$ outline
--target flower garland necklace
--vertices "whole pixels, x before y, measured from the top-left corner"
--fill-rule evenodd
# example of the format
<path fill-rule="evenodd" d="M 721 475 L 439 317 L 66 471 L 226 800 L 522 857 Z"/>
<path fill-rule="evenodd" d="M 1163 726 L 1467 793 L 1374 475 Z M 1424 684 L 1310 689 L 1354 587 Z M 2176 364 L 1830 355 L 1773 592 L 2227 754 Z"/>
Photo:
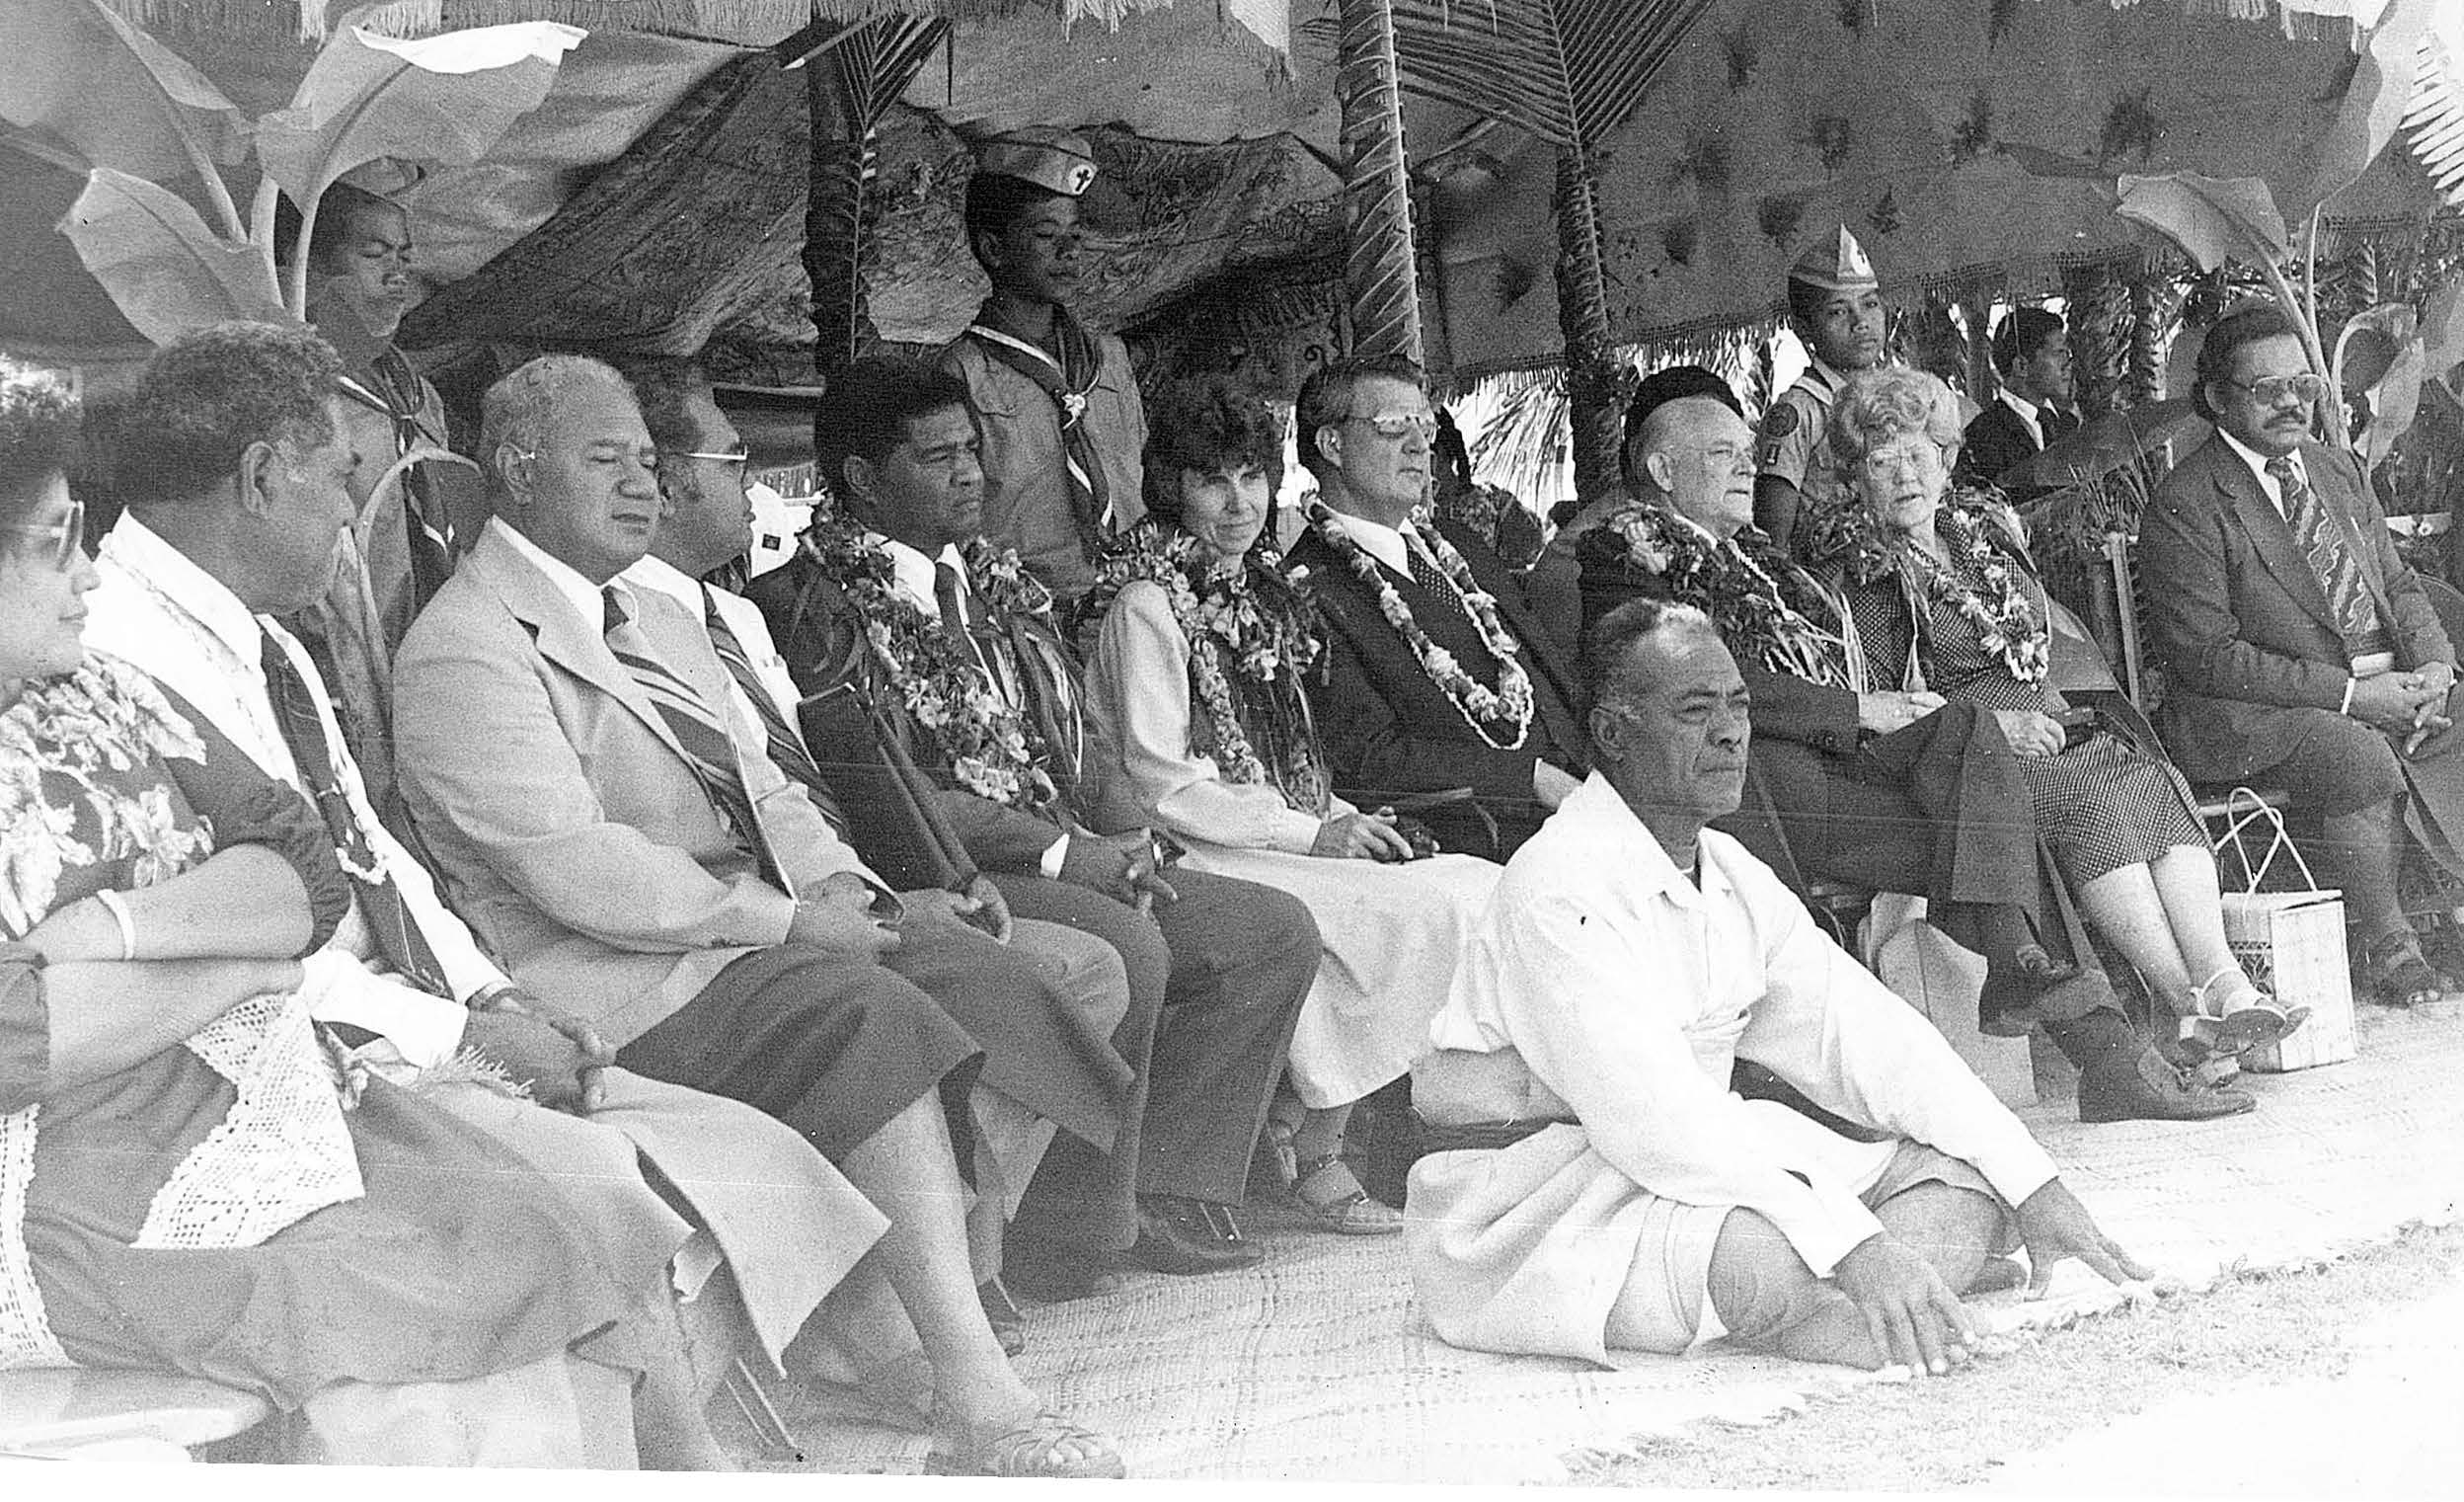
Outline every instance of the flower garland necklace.
<path fill-rule="evenodd" d="M 1117 538 L 1099 561 L 1097 583 L 1087 604 L 1088 617 L 1095 620 L 1127 583 L 1142 580 L 1159 586 L 1190 647 L 1191 694 L 1204 717 L 1209 745 L 1192 749 L 1211 754 L 1226 782 L 1247 785 L 1271 784 L 1302 807 L 1317 807 L 1325 782 L 1307 735 L 1290 737 L 1276 767 L 1268 768 L 1240 722 L 1234 678 L 1260 698 L 1280 694 L 1293 704 L 1295 717 L 1306 717 L 1300 679 L 1319 658 L 1322 647 L 1299 614 L 1270 609 L 1251 585 L 1247 560 L 1226 572 L 1197 538 L 1178 528 L 1149 520 Z"/>
<path fill-rule="evenodd" d="M 1416 508 L 1412 520 L 1421 540 L 1463 605 L 1486 647 L 1499 665 L 1498 684 L 1494 690 L 1475 679 L 1451 655 L 1428 637 L 1382 570 L 1330 508 L 1319 502 L 1311 505 L 1307 520 L 1317 533 L 1375 594 L 1382 616 L 1412 650 L 1424 673 L 1442 690 L 1483 743 L 1499 751 L 1520 750 L 1528 736 L 1534 705 L 1533 685 L 1518 660 L 1519 646 L 1501 620 L 1494 597 L 1482 590 L 1462 557 L 1440 536 L 1425 508 Z M 1512 724 L 1511 740 L 1500 740 L 1489 727 L 1500 722 Z"/>
<path fill-rule="evenodd" d="M 1847 507 L 1824 542 L 1843 559 L 1850 578 L 1868 584 L 1894 573 L 1918 606 L 1948 606 L 1978 629 L 1980 650 L 1999 661 L 2022 684 L 2040 686 L 2049 671 L 2049 639 L 2045 614 L 2037 603 L 2032 581 L 1996 540 L 1996 528 L 1978 508 L 1983 498 L 1972 493 L 1955 493 L 1938 511 L 1932 523 L 1948 554 L 1949 563 L 1909 539 L 1885 537 L 1868 507 Z M 1930 607 L 1917 610 L 1920 630 L 1932 615 Z"/>
<path fill-rule="evenodd" d="M 1832 687 L 1850 687 L 1843 637 L 1824 630 L 1788 600 L 1783 585 L 1752 556 L 1740 538 L 1724 539 L 1654 505 L 1637 505 L 1619 510 L 1602 522 L 1597 534 L 1620 561 L 1665 582 L 1672 595 L 1709 613 L 1724 639 L 1771 671 Z"/>
<path fill-rule="evenodd" d="M 933 736 L 964 790 L 1009 806 L 1035 806 L 1050 800 L 1056 791 L 1035 749 L 1025 721 L 998 690 L 968 646 L 953 638 L 936 614 L 928 613 L 898 590 L 893 558 L 856 526 L 835 515 L 816 515 L 800 545 L 839 587 L 862 623 L 872 656 L 912 719 Z M 1019 567 L 1015 554 L 995 555 L 980 539 L 962 549 L 971 580 L 989 602 L 1014 604 L 1040 594 L 1048 609 L 1050 594 Z"/>

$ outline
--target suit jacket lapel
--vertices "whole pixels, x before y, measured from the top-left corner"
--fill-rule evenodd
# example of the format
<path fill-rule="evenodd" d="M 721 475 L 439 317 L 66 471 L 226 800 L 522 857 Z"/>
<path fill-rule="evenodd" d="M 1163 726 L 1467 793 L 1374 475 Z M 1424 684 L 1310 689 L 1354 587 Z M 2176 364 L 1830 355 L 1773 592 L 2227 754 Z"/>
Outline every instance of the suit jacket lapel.
<path fill-rule="evenodd" d="M 690 762 L 661 715 L 641 688 L 630 671 L 618 662 L 600 634 L 578 618 L 561 590 L 517 551 L 492 533 L 485 533 L 463 567 L 476 567 L 514 615 L 528 630 L 544 658 L 614 698 L 643 723 L 671 753 Z"/>
<path fill-rule="evenodd" d="M 2295 543 L 2286 520 L 2277 512 L 2245 462 L 2220 436 L 2212 440 L 2217 484 L 2228 509 L 2251 538 L 2258 557 L 2299 606 L 2331 631 L 2339 630 L 2319 581 Z"/>

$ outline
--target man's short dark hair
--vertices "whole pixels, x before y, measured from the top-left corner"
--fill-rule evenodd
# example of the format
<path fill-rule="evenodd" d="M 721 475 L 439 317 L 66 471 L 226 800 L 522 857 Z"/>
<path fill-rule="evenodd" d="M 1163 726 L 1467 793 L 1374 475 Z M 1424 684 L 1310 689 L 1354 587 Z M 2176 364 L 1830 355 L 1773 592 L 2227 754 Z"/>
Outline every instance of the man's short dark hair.
<path fill-rule="evenodd" d="M 1638 644 L 1665 631 L 1680 629 L 1716 630 L 1709 617 L 1693 605 L 1642 595 L 1612 608 L 1585 633 L 1582 661 L 1582 687 L 1586 704 L 1596 704 L 1613 695 L 1627 658 Z"/>
<path fill-rule="evenodd" d="M 1210 473 L 1240 465 L 1254 465 L 1267 475 L 1271 491 L 1281 488 L 1283 431 L 1271 408 L 1252 390 L 1228 375 L 1210 374 L 1173 383 L 1147 409 L 1148 435 L 1143 457 L 1143 498 L 1148 514 L 1178 523 L 1184 507 L 1179 478 L 1184 471 Z"/>
<path fill-rule="evenodd" d="M 968 407 L 968 389 L 962 377 L 917 361 L 872 356 L 855 361 L 831 377 L 813 417 L 813 448 L 820 475 L 833 493 L 845 499 L 844 477 L 846 460 L 858 456 L 877 466 L 911 435 L 911 424 L 929 414 L 951 407 Z"/>
<path fill-rule="evenodd" d="M 1629 403 L 1623 418 L 1621 449 L 1629 455 L 1642 435 L 1645 425 L 1653 412 L 1673 401 L 1704 396 L 1721 401 L 1742 420 L 1745 414 L 1731 384 L 1712 370 L 1697 364 L 1677 364 L 1654 371 L 1642 380 Z"/>
<path fill-rule="evenodd" d="M 116 463 L 116 488 L 132 504 L 191 499 L 232 475 L 242 454 L 255 442 L 286 443 L 303 450 L 321 446 L 335 437 L 328 406 L 344 365 L 328 342 L 307 328 L 231 321 L 183 335 L 150 358 L 129 395 L 121 421 Z"/>
<path fill-rule="evenodd" d="M 0 524 L 24 524 L 33 516 L 38 496 L 52 476 L 66 474 L 78 458 L 79 407 L 68 381 L 55 371 L 18 363 L 0 356 Z"/>
<path fill-rule="evenodd" d="M 698 360 L 688 357 L 648 357 L 616 361 L 617 368 L 631 385 L 654 447 L 664 451 L 693 451 L 705 441 L 688 409 L 695 396 L 711 394 L 712 385 Z"/>
<path fill-rule="evenodd" d="M 2037 355 L 2049 340 L 2065 331 L 2066 325 L 2061 317 L 2039 307 L 2015 307 L 1994 330 L 1989 347 L 1997 370 L 2007 380 L 2019 366 Z"/>
<path fill-rule="evenodd" d="M 2210 383 L 2231 381 L 2239 353 L 2244 347 L 2274 338 L 2298 337 L 2298 329 L 2289 316 L 2273 302 L 2248 304 L 2225 315 L 2207 333 L 2197 356 L 2192 399 L 2196 414 L 2212 422 L 2218 417 L 2205 392 Z"/>
<path fill-rule="evenodd" d="M 1343 357 L 1318 367 L 1302 384 L 1294 406 L 1298 453 L 1303 466 L 1319 474 L 1326 463 L 1316 444 L 1316 434 L 1321 427 L 1338 425 L 1351 417 L 1357 386 L 1363 381 L 1373 379 L 1394 380 L 1425 391 L 1426 376 L 1419 364 L 1399 355 Z"/>

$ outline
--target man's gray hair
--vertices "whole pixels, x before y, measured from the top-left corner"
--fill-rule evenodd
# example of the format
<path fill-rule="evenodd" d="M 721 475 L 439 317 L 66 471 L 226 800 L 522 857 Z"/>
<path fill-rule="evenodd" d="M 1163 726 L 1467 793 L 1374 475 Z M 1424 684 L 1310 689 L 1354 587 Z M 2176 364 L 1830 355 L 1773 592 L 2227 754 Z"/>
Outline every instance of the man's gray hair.
<path fill-rule="evenodd" d="M 1629 600 L 1610 610 L 1592 627 L 1583 658 L 1586 701 L 1596 704 L 1610 695 L 1634 647 L 1664 632 L 1699 631 L 1718 637 L 1716 625 L 1704 611 L 1690 604 L 1645 596 Z"/>
<path fill-rule="evenodd" d="M 617 368 L 598 358 L 578 355 L 549 354 L 532 358 L 490 386 L 483 397 L 479 453 L 492 495 L 503 485 L 495 457 L 506 444 L 525 454 L 537 452 L 558 395 L 587 381 L 606 381 L 633 399 L 632 389 Z"/>

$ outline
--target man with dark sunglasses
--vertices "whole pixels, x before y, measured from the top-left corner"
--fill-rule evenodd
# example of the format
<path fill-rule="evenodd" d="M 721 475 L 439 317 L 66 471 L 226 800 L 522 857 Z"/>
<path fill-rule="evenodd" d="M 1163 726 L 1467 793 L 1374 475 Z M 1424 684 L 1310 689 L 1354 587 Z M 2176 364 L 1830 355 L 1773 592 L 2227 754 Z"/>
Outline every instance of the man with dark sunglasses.
<path fill-rule="evenodd" d="M 2230 313 L 2207 334 L 2198 358 L 2194 405 L 2219 431 L 2169 475 L 2143 517 L 2140 559 L 2155 650 L 2169 686 L 2157 723 L 2180 767 L 2196 782 L 2274 782 L 2288 790 L 2295 813 L 2317 816 L 2370 984 L 2390 1005 L 2424 1004 L 2453 986 L 2426 961 L 2398 898 L 2399 842 L 2409 835 L 2453 875 L 2464 876 L 2464 760 L 2451 726 L 2456 650 L 2420 579 L 2398 553 L 2366 474 L 2346 446 L 2317 441 L 2313 415 L 2329 387 L 2312 369 L 2291 320 L 2271 304 Z"/>

